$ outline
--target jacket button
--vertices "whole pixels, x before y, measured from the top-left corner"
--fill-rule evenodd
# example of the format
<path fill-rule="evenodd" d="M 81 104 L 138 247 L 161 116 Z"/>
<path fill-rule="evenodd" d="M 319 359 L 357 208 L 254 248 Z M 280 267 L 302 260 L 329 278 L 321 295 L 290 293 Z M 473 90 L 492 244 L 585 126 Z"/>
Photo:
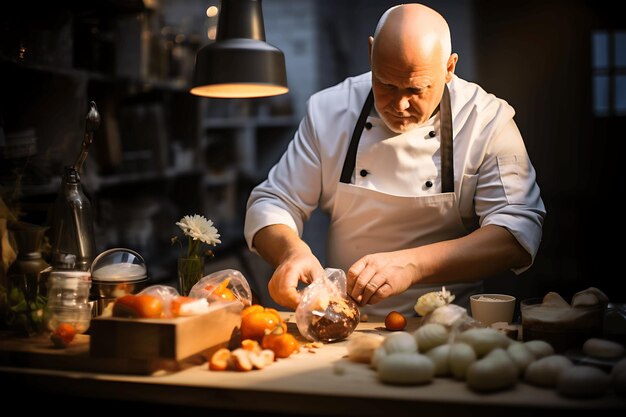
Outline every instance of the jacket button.
<path fill-rule="evenodd" d="M 436 136 L 436 132 L 434 131 L 430 131 L 428 135 L 432 138 Z"/>
<path fill-rule="evenodd" d="M 366 177 L 368 175 L 368 171 L 364 169 L 363 168 L 360 172 L 360 176 L 362 177 Z"/>
<path fill-rule="evenodd" d="M 369 122 L 366 122 L 365 127 L 368 131 L 369 130 L 374 126 Z"/>
<path fill-rule="evenodd" d="M 431 188 L 433 186 L 433 182 L 431 180 L 427 180 L 425 183 L 425 185 L 427 188 Z"/>

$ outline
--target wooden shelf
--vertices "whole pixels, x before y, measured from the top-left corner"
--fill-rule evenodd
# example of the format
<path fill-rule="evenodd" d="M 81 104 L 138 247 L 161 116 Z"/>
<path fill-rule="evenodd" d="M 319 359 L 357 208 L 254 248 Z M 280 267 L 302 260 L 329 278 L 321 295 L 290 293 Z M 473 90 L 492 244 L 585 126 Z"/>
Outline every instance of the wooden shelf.
<path fill-rule="evenodd" d="M 91 81 L 107 83 L 120 83 L 138 85 L 145 89 L 157 89 L 183 93 L 187 93 L 190 87 L 187 83 L 175 80 L 146 79 L 124 76 L 118 76 L 80 68 L 67 68 L 55 66 L 21 62 L 1 57 L 0 58 L 0 65 L 7 65 L 19 70 L 29 70 L 59 76 L 80 79 L 87 81 Z"/>
<path fill-rule="evenodd" d="M 22 185 L 21 191 L 23 196 L 26 197 L 42 195 L 54 194 L 58 192 L 60 188 L 61 182 L 61 177 L 60 175 L 56 178 L 52 178 L 49 183 L 45 184 L 29 185 Z"/>
<path fill-rule="evenodd" d="M 173 168 L 169 168 L 164 171 L 151 171 L 119 174 L 100 177 L 97 182 L 99 186 L 113 186 L 117 185 L 149 181 L 173 178 L 188 175 L 198 175 L 202 174 L 202 171 L 198 169 L 185 170 L 181 170 Z"/>
<path fill-rule="evenodd" d="M 284 127 L 297 126 L 298 120 L 291 116 L 273 116 L 271 117 L 207 117 L 202 120 L 202 128 L 206 129 L 227 128 L 265 127 Z"/>

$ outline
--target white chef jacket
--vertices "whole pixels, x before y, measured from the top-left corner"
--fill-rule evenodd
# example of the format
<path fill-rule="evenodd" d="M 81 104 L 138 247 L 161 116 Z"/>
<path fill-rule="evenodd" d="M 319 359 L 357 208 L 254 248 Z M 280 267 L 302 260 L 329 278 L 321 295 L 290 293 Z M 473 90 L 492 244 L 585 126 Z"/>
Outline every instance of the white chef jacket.
<path fill-rule="evenodd" d="M 449 83 L 453 128 L 454 185 L 459 212 L 468 234 L 477 228 L 491 224 L 507 228 L 534 260 L 540 243 L 545 210 L 532 166 L 519 131 L 513 119 L 514 111 L 510 105 L 474 84 L 453 76 Z M 254 234 L 263 227 L 274 224 L 286 224 L 301 236 L 304 223 L 318 206 L 331 217 L 335 194 L 352 133 L 362 107 L 371 88 L 371 73 L 368 72 L 316 93 L 309 99 L 306 114 L 286 152 L 270 172 L 267 179 L 253 190 L 248 201 L 244 233 L 251 251 Z M 439 115 L 434 116 L 423 126 L 401 134 L 391 132 L 376 115 L 369 118 L 381 133 L 359 143 L 355 171 L 367 170 L 367 176 L 353 175 L 354 185 L 400 196 L 423 196 L 441 193 L 439 141 L 428 140 L 430 131 L 438 129 Z M 513 271 L 521 274 L 529 265 Z M 429 187 L 424 185 L 429 181 L 433 184 Z"/>

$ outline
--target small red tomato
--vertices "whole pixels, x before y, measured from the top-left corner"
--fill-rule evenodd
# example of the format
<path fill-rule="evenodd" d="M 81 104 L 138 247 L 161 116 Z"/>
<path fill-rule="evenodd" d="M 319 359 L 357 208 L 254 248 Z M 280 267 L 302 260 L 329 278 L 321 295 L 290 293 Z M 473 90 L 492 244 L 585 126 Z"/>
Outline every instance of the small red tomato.
<path fill-rule="evenodd" d="M 395 331 L 403 330 L 407 326 L 407 321 L 405 317 L 400 313 L 396 311 L 392 311 L 385 317 L 385 326 L 388 330 Z"/>

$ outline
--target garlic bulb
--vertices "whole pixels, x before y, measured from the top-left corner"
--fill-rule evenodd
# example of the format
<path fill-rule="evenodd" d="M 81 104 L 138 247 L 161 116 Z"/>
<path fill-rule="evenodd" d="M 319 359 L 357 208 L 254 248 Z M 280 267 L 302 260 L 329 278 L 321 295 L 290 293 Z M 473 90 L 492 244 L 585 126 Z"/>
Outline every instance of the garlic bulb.
<path fill-rule="evenodd" d="M 469 344 L 459 342 L 451 345 L 449 356 L 449 361 L 450 369 L 454 377 L 463 381 L 466 377 L 467 370 L 471 364 L 477 360 L 476 354 L 473 348 Z"/>
<path fill-rule="evenodd" d="M 490 352 L 483 358 L 473 363 L 467 370 L 467 383 L 469 387 L 477 391 L 485 391 L 483 392 L 495 391 L 511 387 L 516 384 L 518 377 L 518 372 L 517 368 L 508 355 L 502 348 L 496 348 Z"/>
<path fill-rule="evenodd" d="M 574 364 L 566 357 L 562 355 L 550 355 L 535 361 L 528 365 L 524 374 L 524 380 L 529 383 L 539 386 L 551 387 L 555 386 L 562 372 Z"/>
<path fill-rule="evenodd" d="M 466 343 L 472 347 L 478 357 L 483 357 L 495 348 L 505 348 L 512 342 L 506 335 L 492 328 L 472 328 L 461 333 L 456 337 L 455 342 L 462 342 Z"/>
<path fill-rule="evenodd" d="M 424 353 L 437 346 L 447 343 L 449 334 L 447 329 L 441 324 L 430 323 L 420 326 L 413 334 L 417 343 L 420 352 Z"/>
<path fill-rule="evenodd" d="M 384 346 L 381 345 L 373 351 L 370 362 L 370 367 L 374 369 L 378 369 L 378 366 L 382 359 L 388 355 L 388 354 Z"/>
<path fill-rule="evenodd" d="M 542 340 L 532 340 L 523 343 L 531 352 L 538 359 L 548 356 L 553 355 L 555 352 L 553 347 L 548 343 Z"/>
<path fill-rule="evenodd" d="M 596 338 L 589 338 L 583 345 L 583 352 L 587 355 L 594 357 L 601 358 L 618 358 L 624 355 L 624 346 L 619 343 L 608 340 Z"/>
<path fill-rule="evenodd" d="M 451 373 L 450 366 L 450 351 L 451 345 L 447 344 L 443 344 L 435 347 L 431 349 L 425 354 L 433 363 L 435 367 L 434 372 L 436 376 L 447 376 Z"/>
<path fill-rule="evenodd" d="M 357 334 L 350 338 L 349 339 L 346 348 L 348 352 L 348 357 L 351 361 L 356 362 L 370 363 L 375 349 L 382 345 L 384 338 L 383 336 L 372 334 Z"/>
<path fill-rule="evenodd" d="M 379 378 L 383 383 L 409 385 L 417 385 L 429 383 L 433 380 L 434 376 L 435 367 L 432 361 L 425 356 L 417 353 L 394 353 L 386 356 L 382 359 L 378 365 L 378 374 Z"/>
<path fill-rule="evenodd" d="M 414 307 L 415 311 L 421 316 L 424 316 L 433 311 L 437 308 L 448 304 L 452 302 L 455 298 L 455 296 L 445 289 L 445 286 L 442 286 L 442 291 L 429 292 L 419 297 Z"/>
<path fill-rule="evenodd" d="M 513 342 L 508 346 L 507 351 L 511 359 L 518 369 L 519 374 L 523 374 L 527 367 L 536 360 L 534 355 L 527 347 L 527 346 L 520 342 Z"/>
<path fill-rule="evenodd" d="M 626 357 L 617 362 L 612 368 L 610 376 L 612 380 L 612 384 L 614 389 L 617 394 L 626 397 Z"/>
<path fill-rule="evenodd" d="M 400 352 L 408 353 L 412 353 L 417 352 L 417 342 L 411 333 L 403 331 L 400 332 L 392 333 L 385 338 L 382 345 L 385 349 L 388 354 Z"/>
<path fill-rule="evenodd" d="M 611 379 L 608 374 L 598 368 L 591 366 L 584 365 L 580 366 L 572 366 L 562 371 L 557 381 L 557 391 L 561 396 L 580 398 L 590 398 L 603 396 L 608 390 Z"/>

